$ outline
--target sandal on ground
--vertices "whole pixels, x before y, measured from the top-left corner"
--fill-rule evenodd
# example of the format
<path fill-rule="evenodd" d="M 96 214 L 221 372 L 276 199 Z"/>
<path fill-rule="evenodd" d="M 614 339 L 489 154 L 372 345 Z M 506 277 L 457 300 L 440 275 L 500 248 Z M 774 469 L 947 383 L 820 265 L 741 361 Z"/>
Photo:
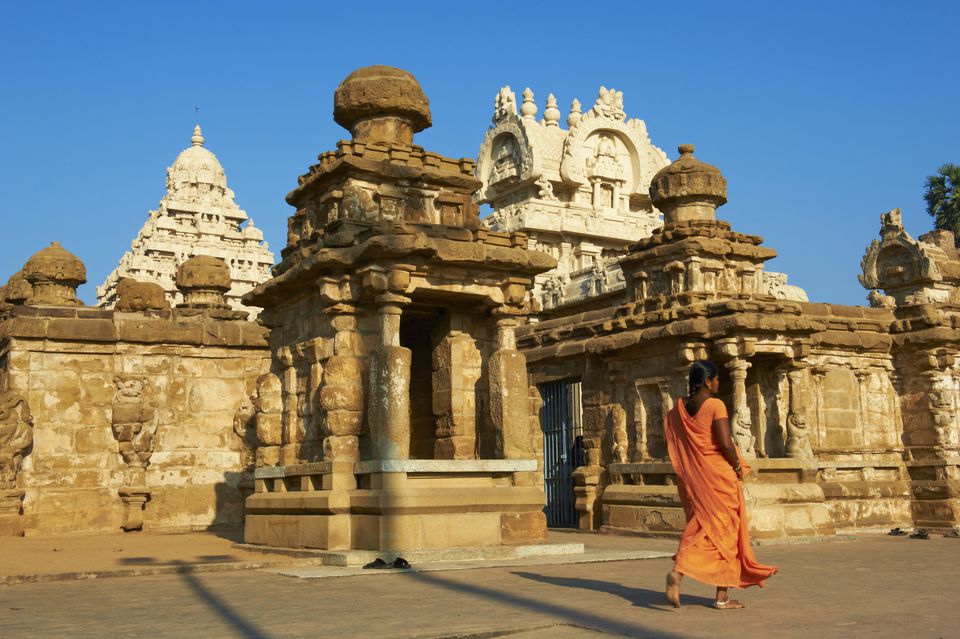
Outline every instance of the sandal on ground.
<path fill-rule="evenodd" d="M 665 592 L 667 601 L 675 608 L 680 608 L 680 581 L 676 576 L 674 571 L 669 571 L 666 577 L 666 588 Z"/>
<path fill-rule="evenodd" d="M 401 557 L 397 557 L 390 566 L 395 569 L 410 569 L 411 565 L 408 561 Z"/>
<path fill-rule="evenodd" d="M 955 527 L 949 532 L 942 535 L 947 538 L 960 538 L 960 527 Z"/>
<path fill-rule="evenodd" d="M 391 565 L 386 562 L 381 558 L 377 558 L 373 561 L 368 563 L 363 566 L 364 569 L 382 569 L 389 568 Z"/>
<path fill-rule="evenodd" d="M 929 534 L 925 529 L 919 528 L 914 533 L 909 535 L 910 538 L 915 539 L 929 539 Z"/>
<path fill-rule="evenodd" d="M 897 526 L 896 528 L 891 529 L 889 533 L 887 534 L 890 536 L 906 536 L 908 533 Z"/>
<path fill-rule="evenodd" d="M 733 599 L 729 599 L 724 601 L 715 601 L 713 607 L 720 610 L 735 609 L 742 609 L 746 606 L 741 602 Z"/>

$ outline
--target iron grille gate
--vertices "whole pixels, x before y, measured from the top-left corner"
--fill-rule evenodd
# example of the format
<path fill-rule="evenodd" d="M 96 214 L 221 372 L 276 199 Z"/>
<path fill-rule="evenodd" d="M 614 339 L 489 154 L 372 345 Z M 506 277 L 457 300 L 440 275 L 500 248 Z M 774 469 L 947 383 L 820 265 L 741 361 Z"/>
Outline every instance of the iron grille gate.
<path fill-rule="evenodd" d="M 543 402 L 540 419 L 544 437 L 544 479 L 546 498 L 546 511 L 547 525 L 551 527 L 574 527 L 577 523 L 572 472 L 583 463 L 580 385 L 579 381 L 564 380 L 540 384 L 539 388 Z"/>

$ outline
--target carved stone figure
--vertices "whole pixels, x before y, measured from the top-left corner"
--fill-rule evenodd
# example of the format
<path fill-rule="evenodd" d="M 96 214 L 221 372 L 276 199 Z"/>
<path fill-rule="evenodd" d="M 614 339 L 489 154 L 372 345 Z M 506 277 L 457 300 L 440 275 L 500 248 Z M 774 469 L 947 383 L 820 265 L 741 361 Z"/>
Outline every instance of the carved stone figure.
<path fill-rule="evenodd" d="M 554 193 L 552 183 L 544 176 L 540 176 L 535 183 L 539 189 L 538 193 L 538 197 L 543 200 L 556 201 L 557 199 Z"/>
<path fill-rule="evenodd" d="M 124 461 L 132 468 L 146 468 L 149 464 L 156 425 L 154 419 L 157 409 L 145 399 L 144 393 L 146 382 L 145 378 L 137 376 L 119 376 L 115 378 L 116 392 L 112 413 L 112 431 L 119 444 L 119 451 Z"/>
<path fill-rule="evenodd" d="M 115 307 L 117 311 L 133 312 L 151 310 L 163 310 L 171 308 L 162 287 L 158 284 L 151 282 L 140 282 L 132 278 L 122 278 L 118 284 L 117 289 L 117 302 Z"/>
<path fill-rule="evenodd" d="M 805 416 L 803 412 L 798 411 L 789 413 L 787 420 L 787 440 L 785 446 L 785 450 L 788 457 L 803 458 L 812 458 L 813 455 L 809 439 L 809 433 L 807 428 Z"/>
<path fill-rule="evenodd" d="M 896 300 L 891 296 L 882 294 L 879 290 L 873 288 L 867 296 L 867 299 L 871 307 L 876 308 L 896 308 Z"/>
<path fill-rule="evenodd" d="M 32 417 L 25 399 L 18 393 L 11 391 L 0 393 L 0 489 L 10 489 L 15 488 L 17 475 L 20 469 L 23 458 L 33 441 Z"/>

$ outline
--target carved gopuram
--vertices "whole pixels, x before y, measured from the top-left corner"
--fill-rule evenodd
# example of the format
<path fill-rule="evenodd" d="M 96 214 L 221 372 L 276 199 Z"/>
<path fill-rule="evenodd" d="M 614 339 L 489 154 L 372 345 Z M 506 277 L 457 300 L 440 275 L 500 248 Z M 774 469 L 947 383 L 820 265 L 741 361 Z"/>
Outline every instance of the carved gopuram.
<path fill-rule="evenodd" d="M 223 295 L 232 286 L 226 263 L 213 257 L 189 258 L 180 265 L 176 281 L 183 304 L 171 309 L 160 286 L 123 279 L 115 309 L 87 308 L 76 297 L 76 288 L 86 280 L 86 268 L 76 256 L 55 243 L 33 255 L 0 291 L 0 535 L 35 535 L 126 530 L 178 531 L 240 524 L 244 492 L 252 492 L 252 442 L 248 432 L 254 425 L 241 408 L 269 366 L 265 328 L 244 319 L 248 313 L 229 309 Z"/>
<path fill-rule="evenodd" d="M 677 535 L 685 526 L 663 437 L 663 418 L 677 397 L 686 395 L 686 374 L 691 361 L 709 357 L 721 366 L 721 397 L 730 409 L 735 439 L 755 470 L 746 483 L 752 533 L 759 538 L 830 535 L 837 531 L 914 525 L 945 529 L 957 524 L 958 379 L 957 374 L 957 277 L 960 264 L 949 233 L 935 232 L 914 243 L 903 231 L 897 215 L 885 216 L 883 239 L 870 249 L 864 261 L 864 285 L 888 291 L 870 295 L 882 308 L 840 306 L 777 299 L 764 285 L 764 263 L 776 255 L 759 237 L 738 233 L 716 218 L 715 208 L 726 202 L 726 182 L 718 169 L 693 158 L 693 146 L 683 145 L 680 158 L 651 178 L 651 203 L 664 214 L 664 226 L 633 245 L 619 261 L 626 280 L 626 303 L 528 324 L 518 331 L 518 345 L 526 355 L 533 384 L 578 382 L 582 394 L 583 462 L 572 475 L 580 528 Z"/>
<path fill-rule="evenodd" d="M 246 500 L 246 541 L 281 546 L 390 551 L 523 544 L 545 540 L 541 457 L 542 436 L 532 419 L 524 356 L 515 348 L 515 332 L 535 276 L 555 266 L 554 258 L 528 249 L 525 235 L 482 229 L 473 195 L 480 187 L 473 160 L 444 158 L 413 144 L 413 134 L 431 125 L 428 102 L 414 76 L 398 69 L 377 66 L 356 70 L 341 83 L 334 96 L 334 119 L 353 135 L 319 158 L 286 199 L 297 210 L 289 220 L 288 241 L 273 277 L 245 297 L 245 303 L 262 307 L 261 320 L 271 328 L 272 377 L 261 380 L 256 401 L 257 456 L 256 493 Z"/>
<path fill-rule="evenodd" d="M 501 88 L 495 100 L 494 114 L 479 151 L 477 174 L 484 183 L 476 198 L 494 209 L 482 222 L 491 229 L 526 233 L 529 248 L 546 252 L 557 259 L 557 267 L 537 277 L 532 302 L 536 316 L 546 318 L 624 303 L 626 280 L 618 259 L 637 241 L 650 237 L 662 224 L 661 212 L 651 200 L 650 187 L 652 177 L 669 162 L 665 153 L 651 142 L 644 120 L 626 117 L 622 92 L 601 87 L 593 107 L 582 113 L 580 100 L 573 99 L 564 129 L 553 93 L 548 96 L 542 119 L 536 120 L 537 108 L 532 90 L 524 89 L 519 112 L 515 95 L 508 86 Z M 776 298 L 806 301 L 806 294 L 797 287 L 788 285 L 786 274 L 763 272 L 757 289 Z"/>

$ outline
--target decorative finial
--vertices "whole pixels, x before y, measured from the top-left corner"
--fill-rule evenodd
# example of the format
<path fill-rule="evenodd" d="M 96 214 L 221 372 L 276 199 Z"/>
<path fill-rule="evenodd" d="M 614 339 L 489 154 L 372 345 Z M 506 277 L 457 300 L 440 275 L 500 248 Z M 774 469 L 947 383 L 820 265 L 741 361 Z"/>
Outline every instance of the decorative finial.
<path fill-rule="evenodd" d="M 523 103 L 521 107 L 521 115 L 526 119 L 534 119 L 535 115 L 537 111 L 537 107 L 534 101 L 534 92 L 528 87 L 523 92 Z"/>
<path fill-rule="evenodd" d="M 678 146 L 678 152 L 683 156 L 692 156 L 695 150 L 695 146 L 692 144 L 682 144 Z"/>
<path fill-rule="evenodd" d="M 202 135 L 200 124 L 196 124 L 194 130 L 191 140 L 193 146 L 203 146 L 204 141 L 204 137 Z"/>
<path fill-rule="evenodd" d="M 561 115 L 559 110 L 557 107 L 557 102 L 555 96 L 551 92 L 548 96 L 544 113 L 544 122 L 546 126 L 557 127 Z"/>
<path fill-rule="evenodd" d="M 567 123 L 570 128 L 579 122 L 582 116 L 581 107 L 581 102 L 577 99 L 573 99 L 570 108 L 570 112 L 567 118 Z"/>

